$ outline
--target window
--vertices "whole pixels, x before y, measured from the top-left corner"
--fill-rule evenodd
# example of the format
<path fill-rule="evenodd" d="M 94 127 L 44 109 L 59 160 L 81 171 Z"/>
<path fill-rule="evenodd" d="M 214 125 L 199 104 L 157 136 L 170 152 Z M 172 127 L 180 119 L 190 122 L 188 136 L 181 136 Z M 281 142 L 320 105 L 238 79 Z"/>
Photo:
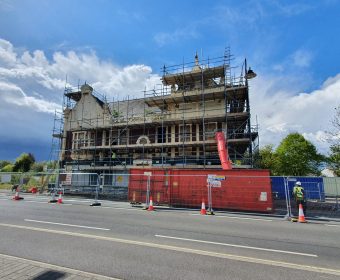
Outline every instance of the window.
<path fill-rule="evenodd" d="M 178 155 L 181 156 L 191 156 L 196 155 L 196 151 L 194 151 L 193 152 L 192 147 L 185 147 L 184 150 L 181 146 L 178 150 Z"/>
<path fill-rule="evenodd" d="M 158 127 L 157 132 L 157 142 L 160 143 L 165 143 L 166 141 L 166 127 Z"/>
<path fill-rule="evenodd" d="M 205 140 L 214 140 L 215 138 L 215 133 L 217 130 L 217 123 L 215 122 L 211 123 L 209 123 L 205 124 Z"/>
<path fill-rule="evenodd" d="M 78 133 L 78 148 L 81 148 L 85 146 L 85 135 L 82 131 L 81 133 Z"/>
<path fill-rule="evenodd" d="M 180 125 L 179 128 L 179 141 L 182 142 L 186 142 L 191 141 L 191 125 Z"/>
<path fill-rule="evenodd" d="M 88 135 L 89 136 L 88 143 L 89 146 L 94 146 L 95 142 L 95 132 L 89 132 Z"/>
<path fill-rule="evenodd" d="M 127 130 L 123 129 L 121 130 L 119 130 L 119 145 L 125 145 L 127 144 L 127 140 L 128 136 Z"/>

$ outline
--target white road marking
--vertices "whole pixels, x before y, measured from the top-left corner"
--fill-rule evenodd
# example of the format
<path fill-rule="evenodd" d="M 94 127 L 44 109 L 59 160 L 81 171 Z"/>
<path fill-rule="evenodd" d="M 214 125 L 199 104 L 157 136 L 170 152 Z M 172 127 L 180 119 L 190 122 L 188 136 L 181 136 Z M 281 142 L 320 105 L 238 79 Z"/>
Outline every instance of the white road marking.
<path fill-rule="evenodd" d="M 78 202 L 87 203 L 91 202 L 93 200 L 87 199 L 89 200 L 85 199 L 63 199 L 66 201 Z M 98 201 L 100 202 L 99 199 Z"/>
<path fill-rule="evenodd" d="M 63 203 L 61 204 L 57 203 L 53 203 L 51 204 L 57 205 L 70 206 L 74 205 L 73 204 L 67 203 Z"/>
<path fill-rule="evenodd" d="M 216 216 L 216 218 L 225 218 L 234 219 L 249 220 L 262 221 L 271 222 L 274 221 L 270 219 L 254 218 L 241 217 L 231 216 Z"/>
<path fill-rule="evenodd" d="M 36 231 L 70 236 L 77 237 L 87 238 L 106 241 L 112 242 L 116 242 L 125 244 L 142 246 L 152 248 L 162 249 L 172 251 L 195 254 L 197 255 L 206 256 L 245 262 L 250 263 L 254 263 L 262 265 L 266 265 L 278 267 L 283 267 L 293 269 L 318 273 L 323 273 L 333 275 L 340 276 L 340 270 L 314 266 L 308 265 L 304 265 L 293 263 L 284 262 L 243 256 L 201 250 L 182 247 L 172 246 L 160 244 L 118 238 L 101 236 L 85 234 L 80 233 L 63 231 L 40 228 L 30 227 L 11 224 L 0 223 L 0 226 L 14 228 L 19 229 Z"/>
<path fill-rule="evenodd" d="M 325 224 L 325 226 L 334 227 L 340 227 L 340 225 L 329 224 Z"/>
<path fill-rule="evenodd" d="M 136 209 L 126 208 L 120 207 L 104 206 L 97 206 L 99 207 L 94 207 L 100 209 L 100 208 L 109 209 L 123 210 L 130 211 L 138 211 L 142 212 L 141 210 L 143 209 Z"/>
<path fill-rule="evenodd" d="M 24 202 L 30 203 L 34 203 L 43 204 L 47 204 L 48 202 L 35 201 L 31 201 L 27 200 Z"/>
<path fill-rule="evenodd" d="M 112 209 L 122 210 L 133 211 L 140 211 L 143 209 L 137 209 L 125 208 L 113 207 L 109 207 Z"/>
<path fill-rule="evenodd" d="M 69 224 L 59 223 L 44 221 L 34 220 L 28 219 L 24 219 L 25 221 L 30 222 L 40 223 L 47 224 L 61 225 L 65 226 L 74 227 L 83 228 L 92 229 L 108 231 L 111 229 L 104 228 L 94 227 L 78 225 Z"/>
<path fill-rule="evenodd" d="M 255 218 L 242 217 L 232 216 L 220 215 L 216 215 L 213 217 L 220 218 L 225 218 L 234 219 L 247 220 L 264 221 L 268 222 L 272 222 L 274 220 L 269 219 Z M 190 215 L 195 216 L 210 216 L 208 215 L 194 214 L 190 214 Z"/>
<path fill-rule="evenodd" d="M 291 254 L 295 255 L 299 255 L 311 257 L 318 257 L 318 256 L 314 254 L 300 253 L 301 252 L 288 251 L 272 249 L 256 247 L 240 245 L 224 243 L 209 241 L 200 240 L 184 238 L 168 236 L 159 235 L 155 235 L 155 237 L 171 239 L 187 241 L 194 242 L 210 244 L 217 245 L 232 247 L 233 247 L 256 250 L 273 252 L 280 253 Z"/>

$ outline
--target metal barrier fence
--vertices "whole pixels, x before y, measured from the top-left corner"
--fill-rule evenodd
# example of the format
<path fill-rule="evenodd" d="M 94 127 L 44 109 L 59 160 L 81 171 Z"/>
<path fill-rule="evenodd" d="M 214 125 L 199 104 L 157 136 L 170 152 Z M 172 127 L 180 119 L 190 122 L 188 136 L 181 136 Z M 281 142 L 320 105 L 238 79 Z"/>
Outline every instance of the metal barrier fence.
<path fill-rule="evenodd" d="M 232 173 L 223 175 L 218 172 L 210 171 L 206 174 L 194 174 L 159 169 L 153 172 L 143 171 L 137 174 L 131 174 L 127 171 L 117 171 L 103 174 L 91 173 L 59 173 L 55 171 L 40 173 L 0 173 L 0 189 L 8 189 L 13 191 L 13 186 L 19 185 L 22 192 L 29 192 L 35 189 L 41 193 L 62 191 L 65 195 L 80 195 L 95 199 L 100 198 L 112 200 L 128 201 L 134 204 L 142 204 L 147 206 L 152 198 L 154 205 L 162 205 L 174 207 L 201 208 L 203 201 L 209 210 L 225 210 L 272 213 L 284 216 L 297 216 L 297 208 L 292 193 L 295 182 L 300 181 L 304 189 L 307 202 L 306 216 L 318 219 L 329 218 L 340 218 L 340 178 L 306 177 L 280 177 L 258 176 L 239 176 Z"/>
<path fill-rule="evenodd" d="M 0 172 L 0 189 L 11 189 L 13 192 L 15 187 L 19 185 L 20 190 L 24 192 L 38 192 L 42 193 L 54 187 L 57 176 L 55 170 L 50 172 L 38 173 L 30 173 L 10 172 L 8 173 Z"/>
<path fill-rule="evenodd" d="M 328 218 L 340 218 L 339 198 L 340 190 L 340 178 L 306 177 L 271 177 L 271 181 L 274 203 L 275 213 L 290 216 L 298 216 L 298 206 L 293 197 L 293 188 L 297 181 L 300 181 L 304 190 L 306 202 L 305 216 L 317 219 Z"/>
<path fill-rule="evenodd" d="M 129 202 L 137 204 L 148 203 L 150 197 L 155 205 L 164 205 L 176 207 L 200 208 L 203 202 L 207 205 L 210 211 L 222 209 L 228 209 L 261 212 L 273 212 L 273 202 L 271 194 L 270 177 L 249 177 L 227 176 L 215 174 L 201 175 L 182 175 L 178 174 L 172 175 L 166 173 L 162 171 L 156 172 L 145 172 L 141 174 L 132 174 L 130 179 L 129 188 Z"/>
<path fill-rule="evenodd" d="M 130 179 L 130 175 L 126 172 L 122 171 L 116 171 L 118 172 L 113 172 L 110 174 L 102 174 L 100 175 L 101 183 L 101 194 L 109 199 L 111 199 L 123 201 L 127 201 L 128 197 L 128 187 Z"/>

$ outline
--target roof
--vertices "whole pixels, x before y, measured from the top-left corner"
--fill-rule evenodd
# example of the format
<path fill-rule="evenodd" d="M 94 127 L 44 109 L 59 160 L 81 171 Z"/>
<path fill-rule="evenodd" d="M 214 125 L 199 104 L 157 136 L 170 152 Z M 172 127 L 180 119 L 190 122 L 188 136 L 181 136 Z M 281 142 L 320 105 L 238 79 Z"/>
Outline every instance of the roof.
<path fill-rule="evenodd" d="M 64 94 L 66 97 L 70 98 L 75 101 L 78 102 L 80 101 L 82 95 L 81 91 L 77 91 L 73 92 L 68 92 Z M 92 93 L 91 92 L 91 96 L 94 97 L 94 98 L 101 107 L 103 107 L 104 103 L 103 101 Z"/>
<path fill-rule="evenodd" d="M 225 75 L 225 65 L 215 67 L 211 67 L 199 70 L 195 69 L 194 70 L 180 73 L 172 74 L 167 74 L 162 77 L 162 81 L 164 85 L 172 85 L 177 84 L 190 83 L 201 80 L 202 78 L 207 79 L 211 79 L 215 78 L 224 77 Z"/>

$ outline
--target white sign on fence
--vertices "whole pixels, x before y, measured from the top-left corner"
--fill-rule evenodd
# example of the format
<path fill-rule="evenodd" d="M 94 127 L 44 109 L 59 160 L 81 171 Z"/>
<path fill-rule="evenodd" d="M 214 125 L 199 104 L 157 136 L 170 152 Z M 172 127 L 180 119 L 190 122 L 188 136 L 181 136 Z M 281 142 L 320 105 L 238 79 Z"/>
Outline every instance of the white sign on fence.
<path fill-rule="evenodd" d="M 261 192 L 260 197 L 260 201 L 267 201 L 267 192 Z"/>
<path fill-rule="evenodd" d="M 208 174 L 207 181 L 207 183 L 210 183 L 214 181 L 221 181 L 225 180 L 225 176 L 220 175 Z"/>
<path fill-rule="evenodd" d="M 221 187 L 221 181 L 212 181 L 209 183 L 211 187 L 216 187 L 214 188 L 218 187 Z"/>
<path fill-rule="evenodd" d="M 221 187 L 221 181 L 224 180 L 225 180 L 225 176 L 218 175 L 212 174 L 208 174 L 207 178 L 208 188 L 210 184 L 210 187 Z"/>
<path fill-rule="evenodd" d="M 11 174 L 3 174 L 1 175 L 0 176 L 0 182 L 5 183 L 10 183 L 11 181 Z"/>

